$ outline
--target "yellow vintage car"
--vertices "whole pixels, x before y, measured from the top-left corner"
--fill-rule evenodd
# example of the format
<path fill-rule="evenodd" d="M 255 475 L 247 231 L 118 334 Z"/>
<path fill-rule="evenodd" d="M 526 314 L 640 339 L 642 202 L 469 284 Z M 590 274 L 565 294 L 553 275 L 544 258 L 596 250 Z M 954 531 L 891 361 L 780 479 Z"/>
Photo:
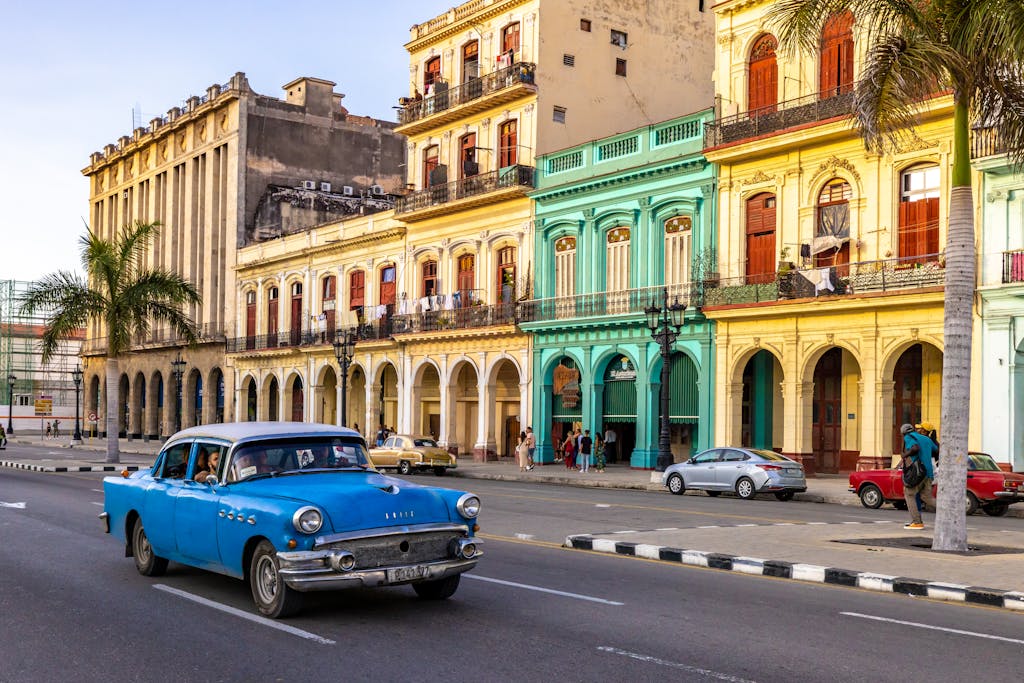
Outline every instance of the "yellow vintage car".
<path fill-rule="evenodd" d="M 408 475 L 414 471 L 432 469 L 437 476 L 443 476 L 448 469 L 457 467 L 456 456 L 448 453 L 445 449 L 441 448 L 433 438 L 428 436 L 390 435 L 381 446 L 370 449 L 368 454 L 376 469 L 396 469 L 399 474 Z"/>

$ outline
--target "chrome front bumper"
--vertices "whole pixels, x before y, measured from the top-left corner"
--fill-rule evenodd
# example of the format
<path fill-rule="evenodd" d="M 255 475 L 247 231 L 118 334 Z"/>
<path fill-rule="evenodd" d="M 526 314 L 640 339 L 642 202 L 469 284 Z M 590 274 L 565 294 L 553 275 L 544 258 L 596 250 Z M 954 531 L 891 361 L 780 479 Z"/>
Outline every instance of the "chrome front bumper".
<path fill-rule="evenodd" d="M 452 558 L 434 562 L 410 565 L 343 571 L 338 560 L 342 553 L 333 550 L 278 553 L 281 577 L 290 588 L 301 592 L 305 592 L 360 587 L 374 587 L 405 584 L 443 579 L 473 569 L 483 552 L 479 551 L 471 558 Z"/>

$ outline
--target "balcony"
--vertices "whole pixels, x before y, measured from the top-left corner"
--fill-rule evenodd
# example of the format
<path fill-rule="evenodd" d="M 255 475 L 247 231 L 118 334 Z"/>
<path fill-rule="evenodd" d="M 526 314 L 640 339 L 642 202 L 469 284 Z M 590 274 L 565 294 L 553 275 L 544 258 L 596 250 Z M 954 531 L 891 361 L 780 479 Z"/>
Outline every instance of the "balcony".
<path fill-rule="evenodd" d="M 838 117 L 852 115 L 853 92 L 840 93 L 831 90 L 781 102 L 765 107 L 717 119 L 705 124 L 705 136 L 704 145 L 706 149 L 743 141 Z"/>
<path fill-rule="evenodd" d="M 424 332 L 440 332 L 511 325 L 516 324 L 516 304 L 510 302 L 492 305 L 472 305 L 446 310 L 428 311 L 394 316 L 392 332 L 394 335 L 413 334 Z"/>
<path fill-rule="evenodd" d="M 944 260 L 940 253 L 916 257 L 860 262 L 820 268 L 797 268 L 788 272 L 781 272 L 768 282 L 754 283 L 745 278 L 721 279 L 717 285 L 704 289 L 704 306 L 709 307 L 779 302 L 784 300 L 814 298 L 831 299 L 856 295 L 906 292 L 918 289 L 944 286 L 945 277 Z"/>
<path fill-rule="evenodd" d="M 242 353 L 258 351 L 283 350 L 333 345 L 335 339 L 342 339 L 345 328 L 339 328 L 332 330 L 307 329 L 291 330 L 268 334 L 230 338 L 226 340 L 226 353 Z M 375 321 L 364 323 L 347 329 L 356 335 L 356 340 L 365 342 L 391 339 L 393 320 L 385 317 Z"/>
<path fill-rule="evenodd" d="M 428 188 L 397 199 L 394 213 L 401 216 L 407 221 L 419 220 L 460 210 L 524 195 L 525 190 L 535 187 L 535 167 L 515 165 L 499 170 L 468 177 L 457 181 Z"/>
<path fill-rule="evenodd" d="M 442 82 L 437 91 L 419 101 L 402 98 L 403 107 L 399 111 L 399 123 L 395 131 L 408 136 L 414 135 L 536 92 L 534 80 L 536 67 L 533 63 L 519 62 L 510 66 L 493 72 L 484 76 L 471 79 L 455 87 L 449 87 Z"/>
<path fill-rule="evenodd" d="M 1002 282 L 1005 284 L 1024 282 L 1024 250 L 1014 250 L 1012 251 L 1003 252 L 1003 261 Z"/>
<path fill-rule="evenodd" d="M 665 286 L 656 286 L 617 291 L 609 291 L 530 300 L 519 303 L 518 323 L 534 323 L 588 319 L 607 316 L 636 316 L 640 319 L 644 318 L 646 308 L 654 304 L 660 305 Z M 696 283 L 672 284 L 667 287 L 670 302 L 678 301 L 690 308 L 701 307 L 703 287 Z"/>
<path fill-rule="evenodd" d="M 989 127 L 971 128 L 971 159 L 974 160 L 990 157 L 1003 155 L 1007 153 L 1008 149 L 1006 144 L 995 128 Z"/>

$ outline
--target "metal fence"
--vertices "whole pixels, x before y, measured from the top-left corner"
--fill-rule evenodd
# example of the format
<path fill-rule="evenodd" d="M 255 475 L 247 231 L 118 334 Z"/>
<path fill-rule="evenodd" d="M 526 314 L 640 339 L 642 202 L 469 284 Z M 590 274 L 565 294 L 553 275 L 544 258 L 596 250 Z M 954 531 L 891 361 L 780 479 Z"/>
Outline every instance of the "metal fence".
<path fill-rule="evenodd" d="M 515 165 L 501 170 L 480 174 L 449 183 L 434 186 L 397 199 L 395 203 L 395 213 L 400 214 L 414 211 L 501 189 L 516 187 L 534 187 L 535 167 Z"/>
<path fill-rule="evenodd" d="M 455 87 L 448 87 L 442 83 L 435 85 L 436 92 L 425 98 L 407 103 L 399 112 L 399 125 L 407 124 L 469 102 L 520 83 L 533 85 L 535 75 L 535 63 L 520 62 L 481 77 L 472 78 Z"/>
<path fill-rule="evenodd" d="M 713 147 L 828 119 L 852 114 L 853 92 L 837 93 L 834 89 L 781 102 L 768 106 L 717 119 L 705 124 L 705 148 Z"/>

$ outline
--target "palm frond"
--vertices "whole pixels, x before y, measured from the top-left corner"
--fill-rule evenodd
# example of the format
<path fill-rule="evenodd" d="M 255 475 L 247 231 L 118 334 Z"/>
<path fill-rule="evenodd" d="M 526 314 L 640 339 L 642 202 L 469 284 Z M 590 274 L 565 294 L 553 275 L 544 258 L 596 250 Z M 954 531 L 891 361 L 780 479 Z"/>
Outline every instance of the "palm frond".
<path fill-rule="evenodd" d="M 48 318 L 41 340 L 42 361 L 46 364 L 57 350 L 60 342 L 69 338 L 86 325 L 91 317 L 101 315 L 105 308 L 105 300 L 97 293 L 90 290 L 87 284 L 77 275 L 64 271 L 59 271 L 31 284 L 19 300 L 20 314 L 27 316 L 43 313 Z"/>
<path fill-rule="evenodd" d="M 1014 65 L 1006 64 L 992 65 L 980 71 L 977 78 L 975 95 L 973 99 L 974 107 L 972 114 L 978 128 L 986 128 L 994 130 L 999 148 L 1007 153 L 1017 170 L 1024 170 L 1024 67 L 1019 63 Z"/>

